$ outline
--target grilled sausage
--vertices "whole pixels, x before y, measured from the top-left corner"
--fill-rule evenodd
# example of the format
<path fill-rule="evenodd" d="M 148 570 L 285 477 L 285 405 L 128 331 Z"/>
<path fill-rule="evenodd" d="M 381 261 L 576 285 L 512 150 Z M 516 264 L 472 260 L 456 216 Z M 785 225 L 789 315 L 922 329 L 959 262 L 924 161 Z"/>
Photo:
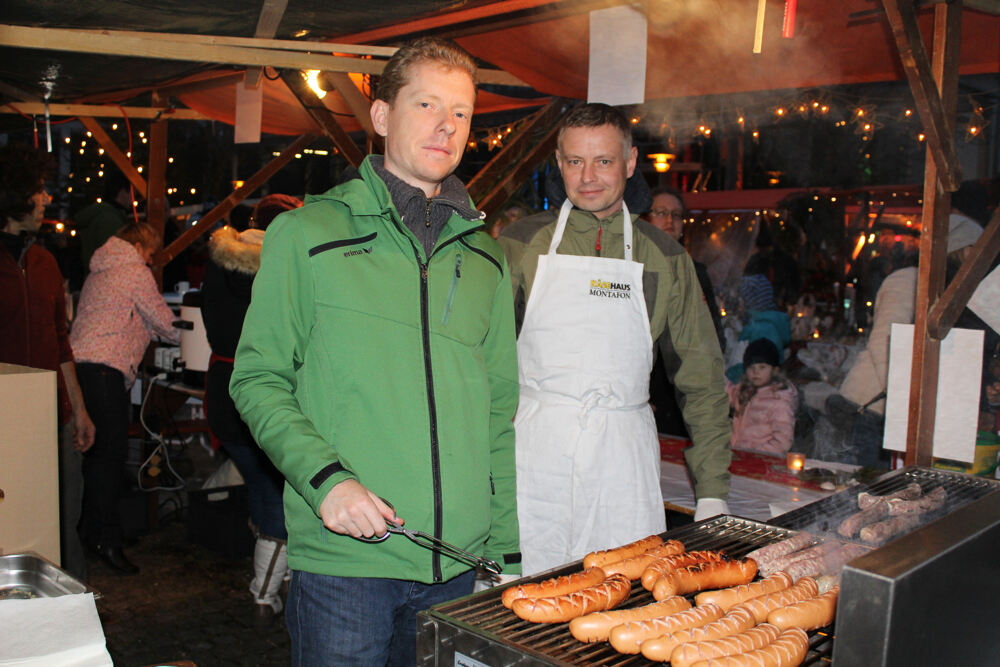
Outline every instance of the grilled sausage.
<path fill-rule="evenodd" d="M 500 600 L 506 608 L 511 608 L 514 601 L 518 599 L 531 598 L 550 597 L 569 594 L 599 584 L 605 580 L 606 576 L 602 569 L 595 567 L 576 573 L 546 580 L 541 582 L 524 584 L 504 590 Z"/>
<path fill-rule="evenodd" d="M 555 623 L 566 622 L 582 615 L 614 608 L 626 600 L 631 591 L 631 582 L 622 575 L 613 575 L 601 583 L 573 593 L 551 597 L 517 599 L 513 601 L 511 608 L 516 615 L 525 620 L 538 623 Z"/>
<path fill-rule="evenodd" d="M 853 514 L 844 519 L 838 527 L 837 531 L 842 537 L 849 538 L 856 536 L 859 531 L 864 527 L 870 524 L 881 520 L 887 516 L 889 508 L 886 502 L 878 502 L 869 505 L 866 509 Z"/>
<path fill-rule="evenodd" d="M 685 549 L 684 545 L 676 540 L 670 540 L 633 557 L 601 565 L 601 567 L 608 576 L 617 573 L 623 574 L 631 580 L 639 579 L 646 568 L 652 563 L 658 559 L 683 553 Z"/>
<path fill-rule="evenodd" d="M 729 588 L 719 590 L 702 592 L 695 596 L 695 603 L 699 606 L 709 603 L 715 604 L 726 610 L 745 601 L 758 596 L 775 592 L 788 588 L 795 582 L 786 572 L 778 572 L 762 580 Z"/>
<path fill-rule="evenodd" d="M 859 509 L 863 510 L 878 503 L 894 499 L 910 500 L 914 500 L 918 498 L 922 495 L 922 488 L 919 483 L 913 482 L 902 489 L 893 493 L 881 496 L 863 492 L 859 493 L 857 499 Z"/>
<path fill-rule="evenodd" d="M 746 653 L 693 663 L 690 667 L 794 667 L 801 664 L 807 655 L 809 646 L 808 634 L 801 630 L 794 627 L 781 633 L 775 641 L 762 648 Z"/>
<path fill-rule="evenodd" d="M 791 605 L 773 610 L 768 614 L 767 622 L 783 630 L 794 627 L 807 631 L 829 626 L 834 620 L 839 592 L 839 585 L 823 594 Z"/>
<path fill-rule="evenodd" d="M 669 572 L 657 580 L 652 590 L 654 599 L 661 600 L 674 595 L 691 593 L 703 590 L 728 587 L 749 583 L 756 576 L 757 566 L 755 561 L 747 559 L 740 561 L 727 561 L 700 563 Z"/>
<path fill-rule="evenodd" d="M 658 534 L 649 536 L 625 545 L 612 549 L 588 553 L 583 560 L 584 568 L 597 567 L 636 556 L 663 543 L 662 539 Z"/>
<path fill-rule="evenodd" d="M 704 606 L 689 609 L 670 616 L 643 621 L 629 622 L 612 628 L 609 637 L 612 647 L 618 652 L 628 654 L 638 654 L 640 650 L 640 644 L 646 640 L 685 629 L 705 625 L 721 618 L 724 612 L 717 605 L 709 604 Z"/>
<path fill-rule="evenodd" d="M 814 536 L 808 532 L 802 531 L 788 538 L 762 547 L 748 553 L 745 557 L 755 560 L 758 564 L 759 571 L 763 569 L 770 560 L 780 557 L 808 546 L 813 542 Z"/>
<path fill-rule="evenodd" d="M 737 608 L 716 621 L 703 626 L 682 630 L 663 636 L 646 640 L 641 644 L 640 649 L 644 657 L 648 659 L 662 662 L 670 659 L 673 652 L 680 645 L 691 642 L 698 642 L 718 639 L 745 632 L 756 624 L 752 615 L 746 610 Z"/>
<path fill-rule="evenodd" d="M 738 609 L 745 609 L 753 615 L 756 623 L 763 623 L 767 618 L 769 613 L 777 608 L 790 605 L 817 595 L 818 589 L 815 580 L 805 577 L 792 586 L 784 590 L 753 598 L 731 609 L 730 613 Z"/>
<path fill-rule="evenodd" d="M 571 620 L 569 626 L 571 634 L 579 641 L 589 643 L 608 640 L 611 631 L 614 627 L 630 622 L 666 617 L 691 608 L 691 604 L 685 597 L 675 596 L 658 602 L 635 608 L 591 613 Z"/>
<path fill-rule="evenodd" d="M 921 522 L 921 514 L 902 514 L 867 526 L 861 529 L 859 536 L 862 541 L 868 544 L 879 545 L 898 535 L 903 534 L 918 526 Z"/>
<path fill-rule="evenodd" d="M 747 631 L 718 639 L 685 643 L 675 647 L 670 656 L 671 667 L 688 667 L 693 663 L 700 661 L 748 652 L 764 647 L 774 641 L 779 635 L 781 631 L 776 627 L 766 623 L 751 628 Z"/>
<path fill-rule="evenodd" d="M 642 574 L 641 581 L 644 588 L 651 591 L 657 579 L 667 572 L 701 562 L 716 562 L 724 559 L 723 553 L 713 551 L 693 551 L 658 559 L 649 564 Z"/>
<path fill-rule="evenodd" d="M 888 500 L 885 504 L 888 505 L 888 515 L 893 516 L 908 514 L 918 514 L 935 510 L 943 506 L 947 497 L 947 490 L 943 487 L 938 487 L 920 498 L 911 500 L 899 499 Z"/>

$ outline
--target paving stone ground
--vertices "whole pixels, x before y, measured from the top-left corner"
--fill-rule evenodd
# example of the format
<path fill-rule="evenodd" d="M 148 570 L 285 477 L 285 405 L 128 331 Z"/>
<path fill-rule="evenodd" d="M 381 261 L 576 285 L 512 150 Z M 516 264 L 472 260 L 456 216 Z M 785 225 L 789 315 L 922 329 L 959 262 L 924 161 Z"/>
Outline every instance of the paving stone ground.
<path fill-rule="evenodd" d="M 275 666 L 289 664 L 289 640 L 281 617 L 269 627 L 261 628 L 254 624 L 250 594 L 247 589 L 252 569 L 251 558 L 228 558 L 187 541 L 184 522 L 177 520 L 162 523 L 126 549 L 128 557 L 142 569 L 137 576 L 117 576 L 99 560 L 90 560 L 90 584 L 103 595 L 97 604 L 110 654 L 117 667 L 141 667 L 187 660 L 200 667 Z"/>

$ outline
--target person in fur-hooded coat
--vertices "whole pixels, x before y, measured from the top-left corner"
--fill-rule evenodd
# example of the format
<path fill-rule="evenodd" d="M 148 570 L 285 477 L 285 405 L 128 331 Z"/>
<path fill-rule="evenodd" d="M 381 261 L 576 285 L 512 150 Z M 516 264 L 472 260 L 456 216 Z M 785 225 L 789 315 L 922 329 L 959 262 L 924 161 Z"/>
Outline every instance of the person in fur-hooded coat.
<path fill-rule="evenodd" d="M 228 390 L 233 367 L 233 360 L 250 300 L 253 281 L 260 265 L 260 255 L 266 228 L 279 213 L 302 206 L 301 200 L 285 195 L 267 195 L 256 205 L 251 220 L 251 228 L 239 233 L 230 227 L 224 227 L 213 233 L 209 245 L 209 258 L 202 287 L 202 314 L 212 354 L 208 374 L 205 404 L 210 428 L 237 467 L 246 483 L 251 521 L 258 534 L 254 556 L 254 577 L 249 588 L 254 596 L 256 617 L 263 622 L 269 621 L 284 608 L 278 592 L 288 567 L 284 543 L 287 539 L 282 502 L 283 477 L 255 442 L 235 407 Z"/>

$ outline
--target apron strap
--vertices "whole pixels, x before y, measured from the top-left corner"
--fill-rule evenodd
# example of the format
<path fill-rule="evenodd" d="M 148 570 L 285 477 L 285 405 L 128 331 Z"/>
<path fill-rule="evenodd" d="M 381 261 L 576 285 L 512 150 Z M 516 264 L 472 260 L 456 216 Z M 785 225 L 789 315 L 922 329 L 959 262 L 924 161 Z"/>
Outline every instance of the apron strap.
<path fill-rule="evenodd" d="M 569 214 L 573 206 L 568 197 L 562 204 L 557 220 L 556 228 L 551 241 L 548 254 L 555 255 L 562 240 Z M 622 203 L 623 223 L 624 245 L 624 259 L 627 261 L 632 261 L 632 253 L 633 231 L 630 213 L 623 199 Z"/>

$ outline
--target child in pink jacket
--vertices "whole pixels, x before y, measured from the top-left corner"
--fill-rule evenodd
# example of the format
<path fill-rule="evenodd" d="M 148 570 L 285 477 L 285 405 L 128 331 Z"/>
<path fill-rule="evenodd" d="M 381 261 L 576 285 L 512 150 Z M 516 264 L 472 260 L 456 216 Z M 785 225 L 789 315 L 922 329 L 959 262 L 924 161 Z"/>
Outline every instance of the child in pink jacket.
<path fill-rule="evenodd" d="M 781 373 L 778 349 L 769 339 L 757 339 L 750 343 L 744 352 L 743 365 L 744 372 L 739 384 L 728 384 L 727 389 L 734 412 L 731 445 L 734 449 L 744 449 L 779 455 L 783 454 L 791 448 L 794 436 L 795 416 L 798 400 L 797 390 Z"/>

